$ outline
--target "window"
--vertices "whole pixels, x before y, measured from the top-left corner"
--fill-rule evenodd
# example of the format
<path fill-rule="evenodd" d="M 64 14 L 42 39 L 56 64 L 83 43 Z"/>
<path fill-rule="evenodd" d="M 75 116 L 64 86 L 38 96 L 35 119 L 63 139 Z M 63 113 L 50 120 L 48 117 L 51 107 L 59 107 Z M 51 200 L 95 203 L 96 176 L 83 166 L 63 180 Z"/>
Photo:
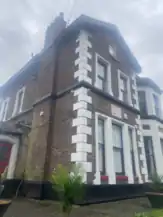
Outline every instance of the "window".
<path fill-rule="evenodd" d="M 114 165 L 115 171 L 117 175 L 121 175 L 124 174 L 124 167 L 123 152 L 122 135 L 122 127 L 118 125 L 114 124 L 112 125 L 113 139 L 113 147 L 114 161 Z"/>
<path fill-rule="evenodd" d="M 155 115 L 158 117 L 160 117 L 160 109 L 159 100 L 158 95 L 157 97 L 154 93 L 153 96 L 154 109 Z"/>
<path fill-rule="evenodd" d="M 141 115 L 147 115 L 147 109 L 146 100 L 145 91 L 138 91 L 138 95 L 139 103 L 140 111 Z"/>
<path fill-rule="evenodd" d="M 128 97 L 127 82 L 127 78 L 123 76 L 120 76 L 121 86 L 122 101 L 127 102 L 128 102 Z"/>
<path fill-rule="evenodd" d="M 25 88 L 23 88 L 19 90 L 16 95 L 16 99 L 14 108 L 13 112 L 13 116 L 19 114 L 21 111 L 22 113 L 23 102 L 24 98 Z"/>
<path fill-rule="evenodd" d="M 100 55 L 96 54 L 96 73 L 95 86 L 101 90 L 106 92 L 112 95 L 111 80 L 111 66 L 109 62 L 102 57 Z"/>
<path fill-rule="evenodd" d="M 129 135 L 130 147 L 131 156 L 132 162 L 132 167 L 134 178 L 136 175 L 136 170 L 135 163 L 134 152 L 133 137 L 133 131 L 130 127 L 128 130 Z"/>
<path fill-rule="evenodd" d="M 109 52 L 111 56 L 115 59 L 116 59 L 116 51 L 115 47 L 114 47 L 110 45 L 109 46 Z"/>
<path fill-rule="evenodd" d="M 101 60 L 98 60 L 97 67 L 97 82 L 98 88 L 105 91 L 106 89 L 106 88 L 107 82 L 106 84 L 107 78 L 106 80 L 107 66 L 103 63 L 99 61 Z"/>
<path fill-rule="evenodd" d="M 105 120 L 100 118 L 98 118 L 98 141 L 99 157 L 100 170 L 101 174 L 103 174 L 104 175 L 106 171 L 105 160 L 105 131 L 104 133 L 105 127 Z"/>
<path fill-rule="evenodd" d="M 160 141 L 162 154 L 163 156 L 163 139 L 161 137 Z"/>
<path fill-rule="evenodd" d="M 150 125 L 145 124 L 147 125 L 144 124 L 142 125 L 143 129 L 148 130 L 150 130 Z"/>
<path fill-rule="evenodd" d="M 8 107 L 9 102 L 9 98 L 7 99 L 6 99 L 1 103 L 0 116 L 0 121 L 5 121 L 6 119 Z"/>
<path fill-rule="evenodd" d="M 119 70 L 119 99 L 128 104 L 128 103 L 131 104 L 131 94 L 129 82 L 129 77 Z"/>
<path fill-rule="evenodd" d="M 155 161 L 154 154 L 153 150 L 152 137 L 148 136 L 144 136 L 144 138 L 145 152 L 146 156 L 147 166 L 149 178 L 156 172 Z"/>

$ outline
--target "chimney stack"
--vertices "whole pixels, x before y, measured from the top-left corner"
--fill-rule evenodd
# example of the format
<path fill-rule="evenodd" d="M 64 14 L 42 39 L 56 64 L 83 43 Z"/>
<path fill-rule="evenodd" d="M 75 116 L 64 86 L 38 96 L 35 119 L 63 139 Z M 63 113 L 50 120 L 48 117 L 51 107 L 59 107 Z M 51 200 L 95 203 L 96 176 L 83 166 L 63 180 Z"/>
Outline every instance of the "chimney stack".
<path fill-rule="evenodd" d="M 55 40 L 58 36 L 66 27 L 66 21 L 64 19 L 64 14 L 65 13 L 61 12 L 48 27 L 46 31 L 44 44 L 44 48 L 48 48 L 49 47 L 53 44 Z"/>

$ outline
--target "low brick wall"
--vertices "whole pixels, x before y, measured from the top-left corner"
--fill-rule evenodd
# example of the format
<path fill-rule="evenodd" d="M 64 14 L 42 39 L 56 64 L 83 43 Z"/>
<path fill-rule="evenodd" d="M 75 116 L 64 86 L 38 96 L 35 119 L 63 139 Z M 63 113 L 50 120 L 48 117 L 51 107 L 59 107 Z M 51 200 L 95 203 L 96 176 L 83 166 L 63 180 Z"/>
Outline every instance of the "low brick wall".
<path fill-rule="evenodd" d="M 92 204 L 96 204 L 111 201 L 116 201 L 126 199 L 130 199 L 140 197 L 145 197 L 145 192 L 150 191 L 152 191 L 151 190 L 148 184 L 119 184 L 117 185 L 85 185 L 85 192 L 84 199 L 81 201 L 76 201 L 76 204 L 85 205 Z M 57 193 L 54 191 L 50 182 L 45 182 L 25 181 L 21 182 L 21 180 L 7 180 L 4 182 L 5 188 L 3 194 L 2 193 L 1 198 L 11 198 L 15 196 L 16 192 L 18 192 L 18 196 L 31 198 L 43 200 L 59 200 Z"/>

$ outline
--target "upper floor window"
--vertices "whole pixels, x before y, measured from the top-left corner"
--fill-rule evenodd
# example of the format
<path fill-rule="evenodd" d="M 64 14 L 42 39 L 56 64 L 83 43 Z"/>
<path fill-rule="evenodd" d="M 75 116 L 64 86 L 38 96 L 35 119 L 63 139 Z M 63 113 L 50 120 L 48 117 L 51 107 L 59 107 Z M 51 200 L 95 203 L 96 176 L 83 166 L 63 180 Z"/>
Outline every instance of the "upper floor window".
<path fill-rule="evenodd" d="M 116 50 L 114 46 L 109 45 L 109 52 L 111 56 L 115 59 L 116 59 Z"/>
<path fill-rule="evenodd" d="M 158 117 L 160 117 L 160 108 L 159 97 L 157 95 L 153 94 L 153 98 L 154 108 L 155 115 Z"/>
<path fill-rule="evenodd" d="M 145 91 L 138 91 L 138 95 L 139 103 L 140 111 L 142 115 L 147 115 L 147 109 L 146 98 Z"/>
<path fill-rule="evenodd" d="M 131 103 L 131 93 L 130 86 L 129 77 L 119 70 L 118 73 L 119 73 L 118 77 L 119 75 L 119 99 L 126 103 L 132 104 Z"/>
<path fill-rule="evenodd" d="M 23 103 L 25 91 L 25 87 L 22 88 L 18 91 L 16 95 L 16 99 L 13 112 L 13 116 L 19 114 L 21 112 L 22 112 Z"/>
<path fill-rule="evenodd" d="M 102 57 L 100 55 L 96 54 L 96 73 L 95 86 L 101 90 L 102 90 L 109 93 L 110 94 L 112 94 L 111 81 L 111 72 L 110 63 Z"/>
<path fill-rule="evenodd" d="M 5 121 L 6 120 L 8 107 L 9 102 L 9 98 L 5 99 L 5 100 L 1 102 L 0 113 L 0 121 Z"/>
<path fill-rule="evenodd" d="M 107 65 L 103 63 L 98 60 L 97 67 L 98 65 L 97 74 L 97 82 L 99 89 L 104 90 L 106 90 L 107 85 L 106 78 L 107 69 Z"/>

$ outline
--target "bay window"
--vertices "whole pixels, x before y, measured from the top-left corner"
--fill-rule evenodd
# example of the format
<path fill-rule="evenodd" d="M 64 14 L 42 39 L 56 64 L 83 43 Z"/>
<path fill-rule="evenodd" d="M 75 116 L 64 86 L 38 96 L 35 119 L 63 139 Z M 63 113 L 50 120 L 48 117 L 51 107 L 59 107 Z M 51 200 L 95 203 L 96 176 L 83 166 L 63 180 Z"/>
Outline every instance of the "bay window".
<path fill-rule="evenodd" d="M 139 106 L 140 108 L 141 115 L 147 115 L 147 111 L 146 96 L 145 91 L 138 91 Z"/>
<path fill-rule="evenodd" d="M 150 136 L 144 136 L 144 143 L 145 149 L 146 159 L 148 172 L 149 178 L 156 172 L 155 161 L 153 147 L 152 137 Z"/>
<path fill-rule="evenodd" d="M 158 117 L 160 117 L 160 108 L 159 97 L 157 95 L 153 94 L 153 98 L 154 108 L 155 115 Z"/>

